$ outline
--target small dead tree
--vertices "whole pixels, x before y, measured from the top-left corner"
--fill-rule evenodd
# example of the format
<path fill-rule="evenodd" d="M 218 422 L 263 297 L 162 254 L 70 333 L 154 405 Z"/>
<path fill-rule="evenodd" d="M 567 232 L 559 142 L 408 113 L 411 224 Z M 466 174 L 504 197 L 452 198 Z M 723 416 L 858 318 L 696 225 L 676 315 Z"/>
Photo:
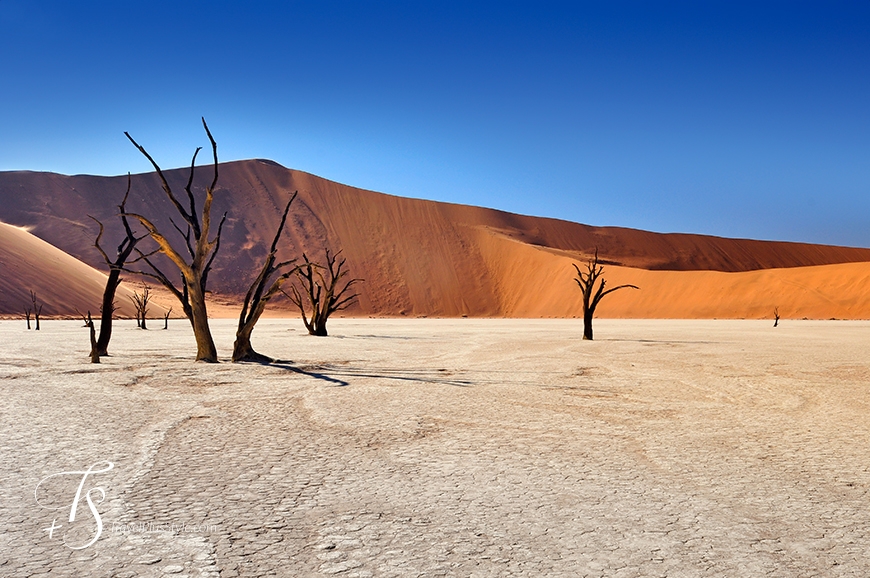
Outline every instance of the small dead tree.
<path fill-rule="evenodd" d="M 326 266 L 313 264 L 303 252 L 303 262 L 295 273 L 299 288 L 295 284 L 291 285 L 291 294 L 283 292 L 299 309 L 305 326 L 311 336 L 328 336 L 326 325 L 329 317 L 334 313 L 350 306 L 358 294 L 345 295 L 352 286 L 363 279 L 343 280 L 349 274 L 345 267 L 347 259 L 339 258 L 341 251 L 331 256 L 330 251 L 326 249 Z"/>
<path fill-rule="evenodd" d="M 104 232 L 103 224 L 93 216 L 87 215 L 99 225 L 99 232 L 95 240 L 94 246 L 100 253 L 109 268 L 109 273 L 103 296 L 100 312 L 101 316 L 99 336 L 97 343 L 97 351 L 100 356 L 107 356 L 109 343 L 111 339 L 113 315 L 116 309 L 115 302 L 116 290 L 121 281 L 121 274 L 128 262 L 138 242 L 149 235 L 137 237 L 134 233 L 128 221 L 126 213 L 126 204 L 131 188 L 131 177 L 128 172 L 127 187 L 126 192 L 120 205 L 118 205 L 120 219 L 124 227 L 125 237 L 117 247 L 115 260 L 110 259 L 100 242 Z"/>
<path fill-rule="evenodd" d="M 577 274 L 575 280 L 583 294 L 584 333 L 583 340 L 593 340 L 592 320 L 596 309 L 603 297 L 618 290 L 626 288 L 640 289 L 636 286 L 628 284 L 615 287 L 605 290 L 606 280 L 602 278 L 603 268 L 599 261 L 597 247 L 594 256 L 586 265 L 586 272 L 581 271 L 577 264 L 573 264 Z M 596 288 L 596 283 L 600 278 L 600 282 Z"/>
<path fill-rule="evenodd" d="M 37 303 L 37 299 L 35 294 L 31 289 L 30 293 L 32 306 L 32 310 L 35 320 L 35 330 L 40 330 L 40 316 L 43 304 Z M 29 327 L 29 314 L 28 316 L 28 329 Z"/>
<path fill-rule="evenodd" d="M 151 298 L 150 291 L 150 287 L 143 283 L 143 291 L 141 295 L 139 293 L 134 291 L 133 295 L 130 298 L 136 310 L 137 318 L 137 326 L 142 329 L 147 329 L 146 324 L 146 317 L 149 303 Z"/>
<path fill-rule="evenodd" d="M 164 328 L 162 329 L 167 330 L 168 328 L 168 320 L 170 315 L 172 311 L 172 307 L 171 307 L 165 312 L 164 317 Z"/>
<path fill-rule="evenodd" d="M 138 220 L 158 246 L 156 250 L 147 254 L 137 250 L 140 259 L 148 265 L 151 271 L 133 271 L 156 279 L 170 291 L 181 303 L 182 309 L 192 326 L 197 346 L 196 361 L 215 362 L 219 361 L 209 326 L 206 299 L 207 279 L 214 260 L 219 250 L 222 228 L 226 218 L 226 212 L 222 217 L 214 239 L 209 239 L 211 227 L 211 208 L 218 179 L 218 164 L 217 145 L 203 117 L 202 123 L 212 147 L 214 176 L 207 189 L 200 216 L 197 212 L 196 200 L 191 188 L 193 183 L 196 158 L 202 147 L 195 149 L 191 163 L 188 183 L 185 188 L 189 208 L 182 205 L 170 187 L 161 169 L 147 151 L 125 132 L 128 139 L 149 161 L 156 171 L 166 195 L 187 226 L 184 230 L 170 219 L 173 226 L 184 239 L 186 247 L 180 251 L 175 248 L 151 220 L 142 215 L 131 213 L 125 215 Z M 150 257 L 159 252 L 166 256 L 178 269 L 182 278 L 181 288 L 176 287 L 166 274 L 160 270 Z M 186 249 L 187 257 L 182 256 Z"/>
<path fill-rule="evenodd" d="M 779 310 L 778 312 L 778 307 L 775 307 L 774 310 L 774 314 L 775 320 L 774 327 L 777 327 L 780 319 Z"/>
<path fill-rule="evenodd" d="M 258 353 L 251 346 L 251 334 L 258 320 L 264 311 L 269 300 L 280 291 L 282 284 L 299 269 L 285 270 L 295 263 L 295 259 L 281 262 L 277 262 L 277 248 L 279 240 L 285 226 L 290 206 L 297 195 L 295 191 L 286 206 L 263 266 L 255 280 L 247 291 L 240 314 L 232 358 L 232 362 L 247 362 L 270 363 L 273 359 Z"/>
<path fill-rule="evenodd" d="M 98 351 L 98 344 L 94 324 L 89 310 L 86 316 L 78 312 L 82 317 L 84 324 L 89 330 L 90 342 L 91 348 L 89 356 L 90 356 L 91 363 L 100 363 L 100 355 Z"/>
<path fill-rule="evenodd" d="M 30 305 L 25 305 L 24 308 L 25 316 L 26 318 L 27 330 L 31 330 L 31 325 L 30 321 L 31 319 L 32 309 Z"/>

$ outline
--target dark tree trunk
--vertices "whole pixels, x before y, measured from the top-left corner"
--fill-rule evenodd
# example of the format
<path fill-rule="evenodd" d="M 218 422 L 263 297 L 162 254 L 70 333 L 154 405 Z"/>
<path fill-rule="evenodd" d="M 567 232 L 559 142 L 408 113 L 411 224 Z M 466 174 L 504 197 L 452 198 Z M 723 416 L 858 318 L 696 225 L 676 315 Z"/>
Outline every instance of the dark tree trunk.
<path fill-rule="evenodd" d="M 236 339 L 234 345 L 232 358 L 233 362 L 272 363 L 274 359 L 259 353 L 254 350 L 251 343 L 251 336 L 254 326 L 252 325 L 237 333 Z"/>
<path fill-rule="evenodd" d="M 192 316 L 191 317 L 191 322 L 197 345 L 197 350 L 196 361 L 201 361 L 211 363 L 218 363 L 218 358 L 213 338 L 210 331 L 205 297 L 204 292 L 200 289 L 198 279 L 193 287 L 189 287 L 189 297 Z"/>
<path fill-rule="evenodd" d="M 113 317 L 115 309 L 115 296 L 117 288 L 121 281 L 120 274 L 137 244 L 142 238 L 136 237 L 125 215 L 125 207 L 131 188 L 131 177 L 128 172 L 127 188 L 121 203 L 118 207 L 120 218 L 125 230 L 125 237 L 117 248 L 116 259 L 112 261 L 102 247 L 100 241 L 104 232 L 103 224 L 97 219 L 89 215 L 101 228 L 95 240 L 94 247 L 99 251 L 109 268 L 109 273 L 104 291 L 101 312 L 100 330 L 96 350 L 99 356 L 108 356 L 108 346 L 111 341 Z"/>
<path fill-rule="evenodd" d="M 39 304 L 36 297 L 34 292 L 30 291 L 31 300 L 32 306 L 32 310 L 35 320 L 35 330 L 40 330 L 40 320 L 41 310 L 44 304 Z M 28 320 L 28 329 L 29 327 L 29 318 Z"/>
<path fill-rule="evenodd" d="M 639 289 L 633 285 L 623 285 L 605 290 L 606 279 L 600 278 L 604 268 L 599 263 L 597 248 L 594 257 L 586 264 L 586 272 L 581 271 L 577 265 L 573 264 L 577 274 L 575 281 L 583 292 L 584 340 L 593 340 L 592 324 L 595 310 L 603 297 L 615 291 L 626 288 Z"/>
<path fill-rule="evenodd" d="M 295 260 L 281 262 L 277 262 L 278 244 L 286 222 L 290 207 L 297 194 L 295 191 L 286 206 L 266 259 L 259 273 L 247 291 L 240 314 L 232 358 L 232 362 L 245 362 L 272 363 L 273 359 L 256 352 L 251 345 L 251 335 L 269 300 L 281 289 L 281 285 L 295 272 L 296 268 L 288 272 L 281 272 L 281 270 L 292 265 Z"/>
<path fill-rule="evenodd" d="M 99 337 L 96 343 L 96 350 L 98 355 L 103 356 L 108 356 L 108 345 L 111 339 L 112 331 L 112 324 L 116 289 L 120 282 L 120 276 L 121 270 L 113 267 L 110 270 L 107 283 L 103 295 Z"/>
<path fill-rule="evenodd" d="M 86 325 L 89 330 L 89 334 L 91 347 L 90 356 L 91 363 L 98 364 L 100 363 L 100 355 L 98 349 L 98 344 L 95 331 L 94 324 L 89 310 Z"/>
<path fill-rule="evenodd" d="M 594 315 L 594 311 L 585 311 L 584 314 L 584 329 L 583 340 L 593 340 L 593 327 L 592 323 Z"/>
<path fill-rule="evenodd" d="M 197 214 L 195 197 L 191 188 L 194 180 L 195 164 L 200 147 L 194 153 L 191 163 L 188 182 L 184 190 L 187 196 L 189 211 L 179 200 L 173 192 L 163 172 L 151 156 L 129 134 L 124 133 L 131 142 L 149 161 L 156 171 L 166 195 L 187 226 L 185 231 L 173 221 L 173 226 L 185 241 L 185 247 L 180 252 L 164 237 L 153 223 L 142 215 L 131 213 L 126 215 L 137 219 L 145 228 L 158 247 L 153 253 L 139 255 L 152 269 L 152 273 L 140 272 L 158 280 L 177 297 L 192 326 L 197 346 L 196 361 L 217 363 L 218 359 L 215 344 L 209 328 L 206 304 L 206 281 L 213 262 L 219 250 L 222 227 L 228 215 L 224 214 L 217 228 L 217 235 L 212 239 L 208 238 L 211 227 L 211 209 L 219 174 L 217 145 L 203 117 L 202 123 L 211 144 L 213 155 L 213 179 L 207 189 L 200 216 Z M 182 276 L 182 288 L 178 288 L 147 257 L 159 251 L 175 264 Z"/>

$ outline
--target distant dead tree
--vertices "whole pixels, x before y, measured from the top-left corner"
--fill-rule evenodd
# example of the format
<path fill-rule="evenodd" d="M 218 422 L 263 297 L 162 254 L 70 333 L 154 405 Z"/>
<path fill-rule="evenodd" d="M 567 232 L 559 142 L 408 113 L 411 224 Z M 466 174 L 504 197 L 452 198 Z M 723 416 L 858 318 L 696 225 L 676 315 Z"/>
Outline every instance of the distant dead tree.
<path fill-rule="evenodd" d="M 329 317 L 334 313 L 350 306 L 358 294 L 345 295 L 355 283 L 363 280 L 355 278 L 344 281 L 349 272 L 345 269 L 346 259 L 338 259 L 341 251 L 332 256 L 326 248 L 326 266 L 315 264 L 303 253 L 304 263 L 298 267 L 296 273 L 299 289 L 295 283 L 291 286 L 291 294 L 281 291 L 299 308 L 304 324 L 310 335 L 321 336 L 328 336 L 326 325 Z M 310 317 L 306 312 L 310 310 Z"/>
<path fill-rule="evenodd" d="M 249 362 L 270 363 L 273 359 L 258 353 L 251 346 L 251 334 L 258 320 L 264 311 L 269 300 L 280 291 L 283 283 L 298 270 L 298 266 L 290 270 L 285 268 L 293 266 L 296 260 L 277 262 L 277 249 L 279 240 L 285 225 L 290 207 L 298 193 L 294 192 L 286 206 L 264 263 L 258 275 L 246 293 L 239 318 L 232 358 L 232 362 Z"/>
<path fill-rule="evenodd" d="M 123 200 L 118 206 L 120 219 L 124 227 L 125 237 L 117 247 L 115 259 L 111 260 L 101 245 L 101 241 L 104 231 L 103 224 L 93 216 L 87 215 L 99 225 L 99 232 L 95 240 L 94 246 L 100 253 L 109 268 L 109 273 L 102 300 L 99 337 L 97 341 L 97 351 L 100 356 L 108 356 L 108 346 L 111 339 L 113 315 L 116 309 L 115 300 L 116 290 L 121 281 L 121 273 L 129 262 L 136 262 L 129 260 L 138 242 L 148 236 L 147 234 L 140 237 L 135 235 L 128 221 L 126 213 L 126 204 L 131 188 L 131 177 L 128 172 L 127 187 Z"/>
<path fill-rule="evenodd" d="M 573 264 L 577 274 L 575 280 L 583 294 L 584 331 L 583 340 L 593 340 L 592 322 L 595 311 L 602 298 L 611 293 L 624 288 L 640 289 L 636 286 L 628 284 L 605 290 L 606 281 L 602 278 L 603 268 L 599 262 L 597 247 L 594 256 L 586 265 L 586 272 L 581 271 L 577 264 Z M 596 289 L 596 283 L 600 278 L 600 282 Z"/>
<path fill-rule="evenodd" d="M 164 317 L 164 328 L 162 329 L 167 330 L 168 328 L 168 320 L 170 315 L 172 311 L 172 307 L 171 307 L 165 312 Z"/>
<path fill-rule="evenodd" d="M 775 307 L 774 310 L 774 314 L 775 320 L 774 327 L 777 327 L 780 317 L 778 309 L 778 307 Z"/>
<path fill-rule="evenodd" d="M 100 363 L 100 355 L 98 351 L 98 343 L 96 338 L 96 334 L 90 310 L 86 316 L 78 312 L 82 317 L 84 324 L 89 330 L 91 348 L 89 356 L 90 356 L 91 363 Z"/>
<path fill-rule="evenodd" d="M 151 299 L 150 291 L 150 287 L 143 283 L 143 288 L 142 295 L 134 291 L 133 295 L 130 298 L 133 303 L 137 316 L 137 326 L 142 329 L 147 329 L 146 324 L 146 317 L 148 309 L 148 305 Z"/>
<path fill-rule="evenodd" d="M 150 272 L 136 271 L 156 279 L 170 291 L 181 303 L 182 309 L 192 326 L 197 346 L 196 361 L 217 362 L 218 358 L 213 338 L 210 331 L 206 303 L 206 291 L 207 279 L 215 257 L 219 251 L 222 228 L 226 218 L 226 212 L 221 220 L 214 238 L 209 240 L 211 225 L 211 208 L 218 179 L 218 162 L 217 145 L 203 117 L 202 123 L 212 147 L 214 166 L 213 179 L 207 189 L 201 213 L 198 217 L 195 197 L 191 189 L 194 180 L 195 162 L 201 146 L 195 150 L 191 164 L 188 183 L 185 187 L 189 208 L 185 208 L 173 192 L 161 169 L 147 151 L 126 132 L 127 138 L 149 161 L 157 172 L 164 192 L 186 225 L 184 230 L 170 218 L 172 224 L 185 241 L 185 248 L 180 251 L 173 246 L 152 221 L 140 214 L 126 213 L 129 217 L 137 219 L 145 228 L 158 247 L 155 251 L 144 253 L 136 249 L 140 257 L 150 268 Z M 164 272 L 159 269 L 150 257 L 159 252 L 166 256 L 178 269 L 182 278 L 181 288 L 177 287 Z M 187 257 L 181 255 L 186 249 Z"/>
<path fill-rule="evenodd" d="M 32 312 L 32 308 L 30 304 L 25 304 L 24 309 L 26 320 L 27 326 L 27 330 L 31 330 L 31 325 L 30 321 Z"/>
<path fill-rule="evenodd" d="M 31 289 L 30 294 L 31 298 L 32 310 L 35 320 L 35 330 L 40 330 L 40 316 L 43 304 L 37 303 L 37 299 L 35 294 Z M 29 313 L 28 316 L 28 328 L 30 328 L 29 319 Z"/>

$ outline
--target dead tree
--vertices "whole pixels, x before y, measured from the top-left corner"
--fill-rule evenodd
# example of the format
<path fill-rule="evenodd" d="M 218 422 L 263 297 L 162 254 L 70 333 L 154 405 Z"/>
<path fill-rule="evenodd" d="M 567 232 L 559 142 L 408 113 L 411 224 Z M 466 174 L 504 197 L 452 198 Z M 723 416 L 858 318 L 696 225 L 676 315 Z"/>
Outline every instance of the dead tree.
<path fill-rule="evenodd" d="M 599 262 L 598 252 L 596 248 L 594 256 L 586 265 L 585 273 L 575 264 L 573 265 L 577 273 L 575 280 L 583 294 L 584 333 L 583 340 L 593 340 L 592 322 L 596 308 L 604 296 L 621 289 L 627 288 L 640 289 L 636 286 L 628 284 L 605 290 L 606 280 L 602 278 L 603 268 Z M 600 278 L 600 282 L 596 289 L 596 283 Z"/>
<path fill-rule="evenodd" d="M 778 307 L 775 307 L 774 310 L 774 314 L 775 320 L 774 327 L 777 327 L 780 317 L 778 309 Z"/>
<path fill-rule="evenodd" d="M 133 295 L 130 298 L 136 310 L 137 318 L 137 326 L 142 329 L 147 329 L 146 324 L 146 317 L 148 309 L 148 304 L 151 298 L 150 291 L 150 287 L 143 283 L 143 291 L 141 295 L 137 292 L 134 291 Z"/>
<path fill-rule="evenodd" d="M 346 259 L 337 260 L 341 252 L 330 256 L 330 251 L 326 249 L 326 266 L 313 264 L 303 252 L 304 263 L 297 268 L 296 277 L 300 287 L 297 289 L 295 282 L 291 287 L 291 294 L 283 292 L 300 310 L 303 322 L 310 335 L 328 336 L 326 325 L 329 317 L 334 313 L 350 306 L 358 294 L 345 295 L 352 285 L 363 280 L 355 278 L 346 281 L 342 279 L 349 274 L 345 267 Z M 305 312 L 310 310 L 310 316 Z"/>
<path fill-rule="evenodd" d="M 113 315 L 115 310 L 115 298 L 116 290 L 121 281 L 121 273 L 124 269 L 138 242 L 149 235 L 137 237 L 134 233 L 128 221 L 126 213 L 126 204 L 131 188 L 131 178 L 128 173 L 127 189 L 120 205 L 118 205 L 119 215 L 125 231 L 125 237 L 117 247 L 115 260 L 111 260 L 101 245 L 101 241 L 104 231 L 103 224 L 93 216 L 88 216 L 99 225 L 99 232 L 95 240 L 94 246 L 100 253 L 109 268 L 109 273 L 102 301 L 99 337 L 97 341 L 97 351 L 100 356 L 108 356 L 108 346 L 111 339 Z"/>
<path fill-rule="evenodd" d="M 168 328 L 168 320 L 170 315 L 172 311 L 172 307 L 171 307 L 165 312 L 164 317 L 164 328 L 162 329 L 167 330 Z"/>
<path fill-rule="evenodd" d="M 100 355 L 98 351 L 98 343 L 94 326 L 90 311 L 89 310 L 86 317 L 79 312 L 84 322 L 84 327 L 88 327 L 89 331 L 91 349 L 89 354 L 91 363 L 100 363 Z"/>
<path fill-rule="evenodd" d="M 32 310 L 31 306 L 25 304 L 24 309 L 27 326 L 27 330 L 31 330 L 31 324 L 30 322 Z"/>
<path fill-rule="evenodd" d="M 40 316 L 43 304 L 39 303 L 38 305 L 35 293 L 31 290 L 30 292 L 32 305 L 32 310 L 35 320 L 35 330 L 40 330 Z M 28 329 L 29 327 L 29 314 L 28 316 Z"/>
<path fill-rule="evenodd" d="M 247 362 L 270 363 L 273 359 L 258 353 L 251 346 L 251 334 L 258 320 L 264 311 L 269 300 L 280 291 L 283 283 L 298 270 L 298 266 L 290 270 L 285 269 L 294 265 L 295 259 L 281 262 L 277 262 L 277 248 L 280 237 L 285 226 L 290 206 L 298 193 L 294 192 L 286 206 L 265 261 L 258 275 L 246 293 L 240 315 L 232 357 L 233 362 Z"/>
<path fill-rule="evenodd" d="M 184 313 L 191 323 L 197 346 L 196 361 L 217 362 L 218 358 L 213 338 L 210 331 L 206 303 L 206 288 L 208 275 L 220 247 L 221 231 L 226 218 L 224 213 L 214 239 L 209 239 L 211 224 L 211 208 L 218 179 L 218 163 L 217 146 L 203 117 L 202 123 L 212 147 L 214 166 L 213 179 L 207 189 L 200 216 L 197 212 L 196 201 L 191 188 L 193 183 L 196 158 L 202 147 L 195 149 L 191 163 L 188 183 L 185 188 L 189 207 L 185 208 L 173 192 L 161 169 L 147 151 L 125 132 L 126 136 L 154 167 L 161 182 L 163 190 L 186 226 L 185 231 L 170 219 L 173 226 L 185 240 L 185 248 L 180 251 L 174 247 L 151 220 L 139 214 L 125 213 L 130 217 L 137 219 L 156 243 L 158 248 L 150 253 L 143 253 L 137 249 L 140 257 L 150 268 L 150 272 L 136 271 L 156 279 L 170 291 L 180 302 Z M 151 257 L 158 252 L 166 256 L 178 269 L 182 278 L 181 288 L 177 287 L 164 272 L 160 270 Z M 187 257 L 182 254 L 186 249 Z"/>

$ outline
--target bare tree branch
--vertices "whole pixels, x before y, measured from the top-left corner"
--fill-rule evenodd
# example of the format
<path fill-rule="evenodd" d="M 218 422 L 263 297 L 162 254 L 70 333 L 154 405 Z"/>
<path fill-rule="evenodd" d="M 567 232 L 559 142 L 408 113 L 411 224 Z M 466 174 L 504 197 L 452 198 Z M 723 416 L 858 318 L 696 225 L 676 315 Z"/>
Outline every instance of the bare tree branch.
<path fill-rule="evenodd" d="M 199 230 L 198 223 L 196 223 L 196 207 L 195 198 L 192 192 L 191 188 L 194 178 L 196 158 L 202 147 L 197 147 L 193 155 L 190 168 L 188 182 L 185 187 L 185 191 L 189 199 L 190 213 L 195 222 L 193 223 L 195 235 L 199 237 Z M 193 257 L 193 252 L 191 249 L 191 254 Z"/>
<path fill-rule="evenodd" d="M 605 290 L 606 280 L 600 277 L 605 269 L 600 265 L 597 248 L 596 248 L 594 256 L 586 265 L 586 272 L 582 271 L 577 264 L 572 264 L 577 274 L 575 281 L 581 289 L 583 296 L 584 330 L 583 340 L 593 340 L 592 322 L 596 308 L 602 299 L 607 295 L 618 290 L 626 288 L 640 289 L 636 285 L 626 284 Z M 596 285 L 600 278 L 600 284 Z"/>
<path fill-rule="evenodd" d="M 104 232 L 104 228 L 103 223 L 91 215 L 89 213 L 87 216 L 97 223 L 99 227 L 99 231 L 95 240 L 94 246 L 99 252 L 104 259 L 104 260 L 109 266 L 112 262 L 106 253 L 101 246 L 100 242 Z"/>
<path fill-rule="evenodd" d="M 217 362 L 217 353 L 209 326 L 206 302 L 206 283 L 213 250 L 218 241 L 209 242 L 210 213 L 218 174 L 217 146 L 203 117 L 202 121 L 213 150 L 215 176 L 207 190 L 201 213 L 197 213 L 195 197 L 192 188 L 195 171 L 195 164 L 199 149 L 194 152 L 188 181 L 185 191 L 188 197 L 189 213 L 182 205 L 173 192 L 161 169 L 150 155 L 126 132 L 127 137 L 150 162 L 157 172 L 164 191 L 178 213 L 189 226 L 190 234 L 181 233 L 186 242 L 190 262 L 184 259 L 152 221 L 140 214 L 124 213 L 138 220 L 145 228 L 160 250 L 178 269 L 182 277 L 182 289 L 178 289 L 160 269 L 147 257 L 142 258 L 153 271 L 150 276 L 158 280 L 178 298 L 192 326 L 197 345 L 197 361 Z M 173 226 L 181 232 L 177 224 L 173 222 Z"/>
<path fill-rule="evenodd" d="M 190 240 L 191 238 L 191 227 L 188 223 L 186 231 L 182 231 L 181 229 L 170 216 L 169 219 L 170 222 L 176 230 L 182 237 L 185 241 L 186 246 L 189 254 L 192 259 L 195 255 L 193 247 Z"/>
<path fill-rule="evenodd" d="M 297 195 L 295 191 L 286 205 L 279 224 L 263 266 L 246 293 L 240 313 L 233 354 L 233 362 L 243 361 L 268 362 L 272 359 L 255 352 L 251 344 L 251 334 L 257 322 L 264 311 L 269 300 L 280 290 L 283 283 L 299 269 L 295 267 L 290 271 L 280 272 L 284 268 L 293 265 L 295 260 L 276 263 L 278 243 L 284 229 L 291 204 Z"/>
<path fill-rule="evenodd" d="M 219 224 L 217 233 L 215 238 L 210 245 L 212 247 L 211 251 L 211 255 L 203 271 L 202 282 L 204 288 L 209 274 L 211 270 L 212 264 L 220 249 L 221 234 L 227 215 L 226 211 L 223 215 Z"/>
<path fill-rule="evenodd" d="M 133 295 L 130 298 L 133 303 L 137 313 L 137 325 L 142 329 L 147 329 L 146 322 L 146 317 L 149 303 L 151 298 L 150 291 L 150 287 L 143 283 L 143 291 L 141 295 L 137 292 L 134 291 Z"/>
<path fill-rule="evenodd" d="M 329 317 L 334 313 L 350 306 L 358 294 L 345 295 L 354 284 L 363 279 L 352 279 L 343 281 L 349 272 L 345 270 L 346 258 L 339 259 L 340 251 L 332 256 L 327 248 L 325 251 L 326 265 L 322 266 L 314 263 L 303 253 L 303 263 L 297 268 L 296 279 L 300 287 L 291 286 L 291 294 L 283 292 L 293 304 L 299 308 L 305 326 L 311 335 L 324 336 L 328 335 L 326 325 Z M 306 313 L 310 309 L 310 316 Z"/>
<path fill-rule="evenodd" d="M 179 202 L 173 193 L 160 167 L 145 149 L 135 141 L 129 133 L 125 131 L 124 133 L 134 146 L 147 158 L 154 168 L 159 177 L 164 191 L 169 199 L 177 210 L 187 222 L 192 224 L 194 217 L 186 212 L 184 208 Z"/>

